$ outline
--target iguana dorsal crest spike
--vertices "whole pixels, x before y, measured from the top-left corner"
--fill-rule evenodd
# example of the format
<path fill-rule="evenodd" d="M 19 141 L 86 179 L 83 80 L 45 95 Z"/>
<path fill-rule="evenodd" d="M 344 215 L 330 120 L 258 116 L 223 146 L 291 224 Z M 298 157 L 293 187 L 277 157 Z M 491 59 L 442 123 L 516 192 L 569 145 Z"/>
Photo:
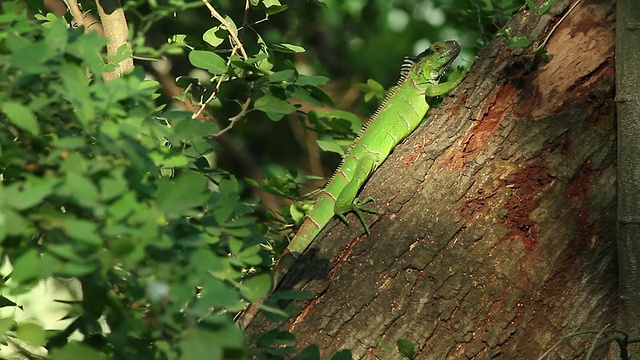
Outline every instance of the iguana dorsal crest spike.
<path fill-rule="evenodd" d="M 402 65 L 400 78 L 397 84 L 401 84 L 408 76 L 413 67 L 414 67 L 416 63 L 414 58 L 410 57 L 406 57 Z"/>

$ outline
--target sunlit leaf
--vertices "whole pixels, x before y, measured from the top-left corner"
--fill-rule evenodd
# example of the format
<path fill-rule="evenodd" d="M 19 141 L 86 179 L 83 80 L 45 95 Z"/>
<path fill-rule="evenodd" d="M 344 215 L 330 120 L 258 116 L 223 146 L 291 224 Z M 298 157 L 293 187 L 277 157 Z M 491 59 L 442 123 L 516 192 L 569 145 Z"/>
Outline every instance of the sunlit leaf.
<path fill-rule="evenodd" d="M 528 46 L 532 41 L 526 37 L 524 36 L 514 36 L 509 39 L 509 43 L 508 46 L 512 49 L 522 48 Z"/>
<path fill-rule="evenodd" d="M 43 346 L 46 342 L 46 338 L 44 329 L 40 325 L 33 323 L 22 323 L 17 326 L 16 333 L 17 337 L 23 341 L 31 345 L 38 346 Z"/>
<path fill-rule="evenodd" d="M 189 59 L 193 66 L 206 70 L 215 75 L 225 73 L 227 70 L 227 65 L 224 59 L 217 54 L 213 52 L 209 51 L 197 50 L 193 50 L 188 55 Z"/>
<path fill-rule="evenodd" d="M 0 104 L 0 110 L 6 114 L 9 121 L 18 127 L 29 132 L 34 135 L 40 135 L 40 127 L 33 112 L 27 107 L 19 103 L 11 101 L 5 101 Z"/>
<path fill-rule="evenodd" d="M 77 341 L 71 341 L 61 348 L 54 348 L 49 355 L 49 358 L 53 360 L 74 360 L 81 359 L 104 360 L 108 359 L 108 356 L 103 353 L 96 350 L 94 348 L 84 344 Z"/>
<path fill-rule="evenodd" d="M 317 144 L 323 151 L 336 153 L 342 155 L 340 156 L 344 156 L 345 152 L 344 149 L 335 142 L 331 140 L 325 140 L 317 139 L 316 142 Z"/>
<path fill-rule="evenodd" d="M 415 344 L 411 341 L 407 339 L 401 339 L 397 340 L 397 347 L 399 352 L 405 357 L 409 359 L 413 359 L 416 355 L 415 350 Z"/>
<path fill-rule="evenodd" d="M 179 359 L 184 360 L 200 360 L 204 359 L 213 360 L 223 360 L 223 348 L 220 344 L 219 335 L 215 332 L 206 330 L 192 329 L 186 333 L 180 345 L 182 355 Z"/>
<path fill-rule="evenodd" d="M 320 360 L 320 354 L 319 347 L 316 345 L 310 345 L 304 349 L 296 356 L 291 359 L 293 360 Z"/>
<path fill-rule="evenodd" d="M 306 52 L 304 48 L 300 46 L 286 43 L 274 43 L 276 44 L 272 44 L 272 46 L 273 50 L 281 52 L 290 53 L 301 53 Z"/>
<path fill-rule="evenodd" d="M 247 298 L 250 301 L 256 301 L 268 294 L 272 287 L 272 278 L 270 274 L 266 273 L 262 273 L 254 276 L 244 281 L 240 289 L 243 296 Z"/>
<path fill-rule="evenodd" d="M 269 115 L 277 115 L 281 116 L 295 112 L 297 109 L 295 106 L 286 101 L 269 94 L 266 94 L 255 101 L 254 108 L 255 108 L 268 114 Z"/>
<path fill-rule="evenodd" d="M 205 203 L 209 196 L 205 192 L 208 181 L 206 177 L 190 172 L 185 172 L 175 179 L 161 179 L 156 194 L 158 205 L 162 211 L 168 214 L 179 214 L 187 210 Z"/>
<path fill-rule="evenodd" d="M 225 38 L 224 37 L 220 37 L 216 34 L 220 31 L 220 26 L 216 26 L 206 31 L 203 35 L 203 40 L 210 45 L 215 48 L 217 47 L 224 42 Z"/>
<path fill-rule="evenodd" d="M 60 180 L 51 178 L 42 178 L 30 177 L 27 181 L 22 183 L 18 182 L 6 187 L 4 190 L 4 201 L 7 206 L 19 210 L 24 210 L 35 206 L 42 202 L 45 198 L 53 193 L 55 188 L 60 184 Z"/>

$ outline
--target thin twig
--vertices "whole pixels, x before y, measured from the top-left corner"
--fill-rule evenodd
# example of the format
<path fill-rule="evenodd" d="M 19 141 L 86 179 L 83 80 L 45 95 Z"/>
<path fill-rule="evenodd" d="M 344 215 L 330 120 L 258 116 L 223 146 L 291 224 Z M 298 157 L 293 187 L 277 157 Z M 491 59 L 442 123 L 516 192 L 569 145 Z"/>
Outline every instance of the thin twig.
<path fill-rule="evenodd" d="M 207 0 L 202 0 L 205 5 L 209 10 L 212 16 L 217 19 L 220 23 L 226 27 L 230 35 L 230 41 L 232 45 L 232 49 L 227 61 L 227 66 L 229 66 L 232 58 L 239 52 L 242 59 L 247 60 L 248 56 L 238 36 L 237 30 L 222 16 L 214 8 Z M 198 110 L 193 114 L 192 118 L 198 118 L 208 104 L 216 98 L 224 81 L 228 79 L 228 75 L 224 74 L 217 78 L 215 89 L 206 101 L 202 102 Z M 242 106 L 241 112 L 235 116 L 229 119 L 230 123 L 227 127 L 214 136 L 217 136 L 231 129 L 235 123 L 241 119 L 246 112 L 251 99 L 247 99 Z"/>
<path fill-rule="evenodd" d="M 85 25 L 84 20 L 84 16 L 78 4 L 77 0 L 64 0 L 74 20 L 78 27 L 83 26 L 85 26 L 85 31 L 87 31 L 87 27 Z"/>
<path fill-rule="evenodd" d="M 247 60 L 248 56 L 243 46 L 238 37 L 237 31 L 224 17 L 223 18 L 207 0 L 202 0 L 205 5 L 210 11 L 212 16 L 216 18 L 219 22 L 225 26 L 229 32 L 236 46 L 238 46 L 242 55 L 243 59 Z"/>
<path fill-rule="evenodd" d="M 237 122 L 243 119 L 246 114 L 248 109 L 251 102 L 251 98 L 247 98 L 241 107 L 241 111 L 237 114 L 229 119 L 229 125 L 215 134 L 213 136 L 217 137 L 232 129 L 236 122 Z"/>

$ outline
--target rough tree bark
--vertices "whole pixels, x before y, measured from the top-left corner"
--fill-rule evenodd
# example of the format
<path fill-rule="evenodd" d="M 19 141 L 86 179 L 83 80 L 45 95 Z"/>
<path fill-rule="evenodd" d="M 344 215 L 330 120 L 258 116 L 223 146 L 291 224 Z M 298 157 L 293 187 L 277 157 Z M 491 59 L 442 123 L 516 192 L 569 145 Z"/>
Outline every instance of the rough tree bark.
<path fill-rule="evenodd" d="M 615 225 L 614 37 L 614 1 L 583 0 L 561 23 L 561 17 L 575 1 L 560 1 L 552 13 L 540 17 L 523 8 L 507 25 L 516 34 L 542 39 L 559 23 L 546 45 L 550 60 L 540 63 L 529 50 L 511 51 L 500 37 L 479 54 L 479 59 L 465 82 L 438 108 L 431 111 L 422 126 L 393 153 L 367 184 L 360 197 L 371 196 L 382 215 L 367 217 L 372 225 L 371 236 L 365 236 L 355 217 L 351 217 L 351 228 L 333 220 L 285 279 L 281 288 L 311 290 L 315 298 L 296 304 L 298 314 L 280 327 L 296 333 L 299 348 L 317 343 L 324 359 L 340 349 L 351 349 L 357 359 L 401 359 L 401 355 L 380 345 L 379 339 L 392 346 L 401 337 L 415 342 L 418 359 L 535 359 L 567 335 L 583 330 L 607 328 L 615 322 L 617 291 Z M 593 334 L 574 337 L 552 350 L 550 358 L 580 358 L 594 341 Z M 274 328 L 261 314 L 249 326 L 249 333 Z"/>
<path fill-rule="evenodd" d="M 617 160 L 618 172 L 618 190 L 619 198 L 617 210 L 617 248 L 619 271 L 619 300 L 616 327 L 625 330 L 629 337 L 640 337 L 640 170 L 640 147 L 638 141 L 640 137 L 640 124 L 638 120 L 640 112 L 640 58 L 637 50 L 640 46 L 640 8 L 635 0 L 618 0 L 617 5 L 616 30 L 616 94 L 618 154 Z M 636 353 L 640 353 L 640 343 L 635 343 L 630 349 Z"/>

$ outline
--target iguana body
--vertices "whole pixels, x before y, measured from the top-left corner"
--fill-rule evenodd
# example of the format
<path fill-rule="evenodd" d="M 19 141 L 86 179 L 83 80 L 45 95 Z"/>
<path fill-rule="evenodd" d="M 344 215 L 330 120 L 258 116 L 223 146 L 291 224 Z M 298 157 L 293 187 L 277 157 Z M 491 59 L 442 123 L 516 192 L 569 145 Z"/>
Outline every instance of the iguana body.
<path fill-rule="evenodd" d="M 392 88 L 378 109 L 370 119 L 354 142 L 341 164 L 320 194 L 313 208 L 290 243 L 275 267 L 274 282 L 276 286 L 314 239 L 336 214 L 346 222 L 345 214 L 352 211 L 356 213 L 363 224 L 367 233 L 369 229 L 364 220 L 362 211 L 376 213 L 362 205 L 372 200 L 368 198 L 361 201 L 356 197 L 359 190 L 370 176 L 387 157 L 396 145 L 416 129 L 429 109 L 425 97 L 433 97 L 449 93 L 462 79 L 462 75 L 455 81 L 438 84 L 440 78 L 450 64 L 460 52 L 460 45 L 454 41 L 437 42 L 418 56 L 407 59 L 402 68 L 401 78 L 396 86 Z M 258 310 L 254 306 L 246 311 L 240 325 L 245 327 Z"/>
<path fill-rule="evenodd" d="M 276 265 L 274 282 L 276 286 L 299 257 L 334 216 L 338 216 L 346 222 L 345 214 L 352 211 L 356 213 L 365 227 L 365 232 L 370 232 L 361 211 L 376 212 L 361 206 L 372 200 L 368 198 L 361 201 L 356 197 L 359 190 L 370 176 L 382 163 L 398 143 L 415 130 L 426 114 L 430 107 L 425 98 L 443 95 L 449 92 L 462 80 L 462 75 L 455 81 L 438 84 L 438 80 L 460 51 L 460 45 L 454 41 L 437 42 L 418 56 L 406 59 L 402 69 L 401 77 L 396 86 L 392 88 L 377 110 L 368 121 L 360 134 L 356 139 L 340 165 L 320 194 L 314 206 Z"/>

